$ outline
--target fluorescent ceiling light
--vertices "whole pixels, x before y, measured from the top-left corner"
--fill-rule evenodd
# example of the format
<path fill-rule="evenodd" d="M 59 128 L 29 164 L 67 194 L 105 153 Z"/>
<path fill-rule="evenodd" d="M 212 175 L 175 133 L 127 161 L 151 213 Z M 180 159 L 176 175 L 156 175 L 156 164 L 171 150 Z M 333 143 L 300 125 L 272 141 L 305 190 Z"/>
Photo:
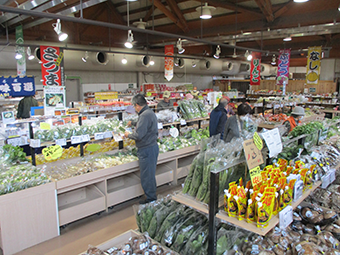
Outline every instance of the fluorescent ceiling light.
<path fill-rule="evenodd" d="M 299 3 L 308 2 L 310 0 L 294 0 L 294 2 Z"/>
<path fill-rule="evenodd" d="M 62 32 L 61 29 L 61 24 L 60 19 L 57 19 L 57 23 L 53 23 L 52 26 L 54 27 L 54 31 L 57 33 L 59 41 L 63 41 L 67 39 L 68 38 L 68 34 Z"/>
<path fill-rule="evenodd" d="M 177 42 L 176 46 L 178 50 L 178 53 L 181 54 L 185 52 L 185 50 L 182 46 L 182 41 L 180 37 Z"/>
<path fill-rule="evenodd" d="M 215 10 L 216 8 L 212 6 L 208 6 L 208 2 L 207 4 L 206 2 L 204 6 L 197 7 L 196 10 L 197 11 L 200 13 L 200 18 L 203 19 L 210 19 L 212 17 L 211 12 L 211 10 Z"/>
<path fill-rule="evenodd" d="M 285 38 L 284 37 L 283 41 L 291 41 L 292 39 L 290 36 Z"/>
<path fill-rule="evenodd" d="M 132 30 L 128 30 L 128 38 L 124 45 L 125 45 L 125 47 L 130 49 L 133 48 L 133 44 L 132 44 L 134 40 Z"/>

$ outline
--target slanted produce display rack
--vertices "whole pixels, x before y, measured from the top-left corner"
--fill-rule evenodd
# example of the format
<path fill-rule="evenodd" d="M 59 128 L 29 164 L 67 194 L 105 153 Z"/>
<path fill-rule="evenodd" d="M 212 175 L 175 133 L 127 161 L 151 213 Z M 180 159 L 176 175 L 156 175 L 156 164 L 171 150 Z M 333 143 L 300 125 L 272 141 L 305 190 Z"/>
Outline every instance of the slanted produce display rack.
<path fill-rule="evenodd" d="M 216 255 L 217 235 L 216 219 L 219 219 L 254 233 L 264 236 L 279 223 L 279 215 L 273 216 L 266 228 L 259 228 L 254 224 L 247 223 L 246 221 L 240 221 L 236 218 L 229 217 L 224 211 L 219 209 L 223 203 L 223 197 L 219 197 L 219 174 L 224 171 L 232 167 L 245 162 L 245 158 L 243 157 L 232 163 L 220 170 L 216 171 L 211 171 L 210 176 L 210 198 L 209 205 L 199 202 L 195 198 L 188 195 L 180 194 L 175 195 L 172 199 L 178 202 L 204 213 L 208 213 L 209 220 L 208 255 Z M 292 202 L 291 206 L 295 208 L 317 188 L 321 185 L 322 181 L 316 181 L 311 188 L 306 190 L 296 201 Z M 305 134 L 283 142 L 283 146 L 296 141 L 303 145 L 306 137 L 310 136 L 310 134 Z M 263 149 L 262 151 L 263 155 L 268 153 L 267 149 Z M 340 167 L 340 163 L 336 168 L 336 169 Z"/>

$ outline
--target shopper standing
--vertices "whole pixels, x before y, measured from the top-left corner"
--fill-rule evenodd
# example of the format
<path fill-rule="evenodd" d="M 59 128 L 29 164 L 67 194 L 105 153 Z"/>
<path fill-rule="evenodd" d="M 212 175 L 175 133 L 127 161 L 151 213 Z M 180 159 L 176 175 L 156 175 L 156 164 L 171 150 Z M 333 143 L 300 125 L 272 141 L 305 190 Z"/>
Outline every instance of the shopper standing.
<path fill-rule="evenodd" d="M 38 106 L 38 103 L 36 99 L 32 96 L 25 96 L 24 98 L 20 100 L 18 107 L 17 118 L 30 118 L 30 115 L 31 107 L 35 107 Z"/>
<path fill-rule="evenodd" d="M 223 139 L 226 142 L 230 142 L 234 137 L 239 138 L 242 131 L 243 122 L 246 115 L 251 113 L 252 109 L 251 108 L 248 104 L 244 103 L 243 103 L 237 107 L 237 115 L 232 115 L 234 116 L 229 117 L 225 125 Z"/>
<path fill-rule="evenodd" d="M 301 121 L 305 114 L 304 108 L 299 106 L 296 106 L 293 110 L 290 117 L 283 123 L 286 129 L 284 136 L 285 135 L 286 135 L 292 131 L 296 126 L 301 123 Z"/>
<path fill-rule="evenodd" d="M 170 95 L 171 95 L 169 91 L 165 91 L 163 94 L 163 100 L 160 101 L 157 105 L 157 110 L 159 111 L 173 108 L 170 103 Z"/>
<path fill-rule="evenodd" d="M 137 156 L 139 160 L 140 174 L 141 182 L 146 198 L 145 200 L 141 200 L 139 204 L 143 204 L 151 202 L 157 199 L 156 192 L 156 180 L 155 176 L 157 161 L 159 150 L 157 142 L 158 134 L 158 125 L 156 116 L 154 112 L 148 107 L 147 102 L 144 96 L 140 94 L 136 94 L 132 99 L 132 103 L 135 109 L 138 114 L 138 119 L 136 123 L 136 127 L 133 132 L 134 133 L 125 132 L 125 137 L 135 140 L 137 149 Z M 128 125 L 134 124 L 130 121 Z"/>
<path fill-rule="evenodd" d="M 226 122 L 227 121 L 228 107 L 229 100 L 225 98 L 221 98 L 218 105 L 213 110 L 210 115 L 209 125 L 209 129 L 210 137 L 220 134 L 220 138 L 223 139 L 223 135 Z"/>

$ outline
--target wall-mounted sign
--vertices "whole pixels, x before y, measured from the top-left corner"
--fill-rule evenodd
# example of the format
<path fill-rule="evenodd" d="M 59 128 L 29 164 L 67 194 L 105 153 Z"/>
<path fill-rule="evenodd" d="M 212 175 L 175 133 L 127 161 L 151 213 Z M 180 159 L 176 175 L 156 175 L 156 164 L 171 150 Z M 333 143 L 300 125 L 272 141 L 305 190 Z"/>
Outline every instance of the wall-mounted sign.
<path fill-rule="evenodd" d="M 26 77 L 28 76 L 22 77 L 10 77 L 12 76 L 7 77 L 1 76 L 0 79 L 0 97 L 7 97 L 11 96 L 12 97 L 33 96 L 35 95 L 35 88 L 34 77 Z"/>

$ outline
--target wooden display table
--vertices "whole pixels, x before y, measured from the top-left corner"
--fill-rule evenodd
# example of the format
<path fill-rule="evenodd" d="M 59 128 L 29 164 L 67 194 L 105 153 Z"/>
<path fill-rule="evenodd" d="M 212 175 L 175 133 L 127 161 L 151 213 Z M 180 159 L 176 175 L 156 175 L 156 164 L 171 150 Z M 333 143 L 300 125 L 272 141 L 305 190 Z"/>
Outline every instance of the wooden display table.
<path fill-rule="evenodd" d="M 338 110 L 329 110 L 325 109 L 324 110 L 320 110 L 320 111 L 325 113 L 329 113 L 332 115 L 332 119 L 333 118 L 339 114 L 340 114 L 340 111 Z"/>

